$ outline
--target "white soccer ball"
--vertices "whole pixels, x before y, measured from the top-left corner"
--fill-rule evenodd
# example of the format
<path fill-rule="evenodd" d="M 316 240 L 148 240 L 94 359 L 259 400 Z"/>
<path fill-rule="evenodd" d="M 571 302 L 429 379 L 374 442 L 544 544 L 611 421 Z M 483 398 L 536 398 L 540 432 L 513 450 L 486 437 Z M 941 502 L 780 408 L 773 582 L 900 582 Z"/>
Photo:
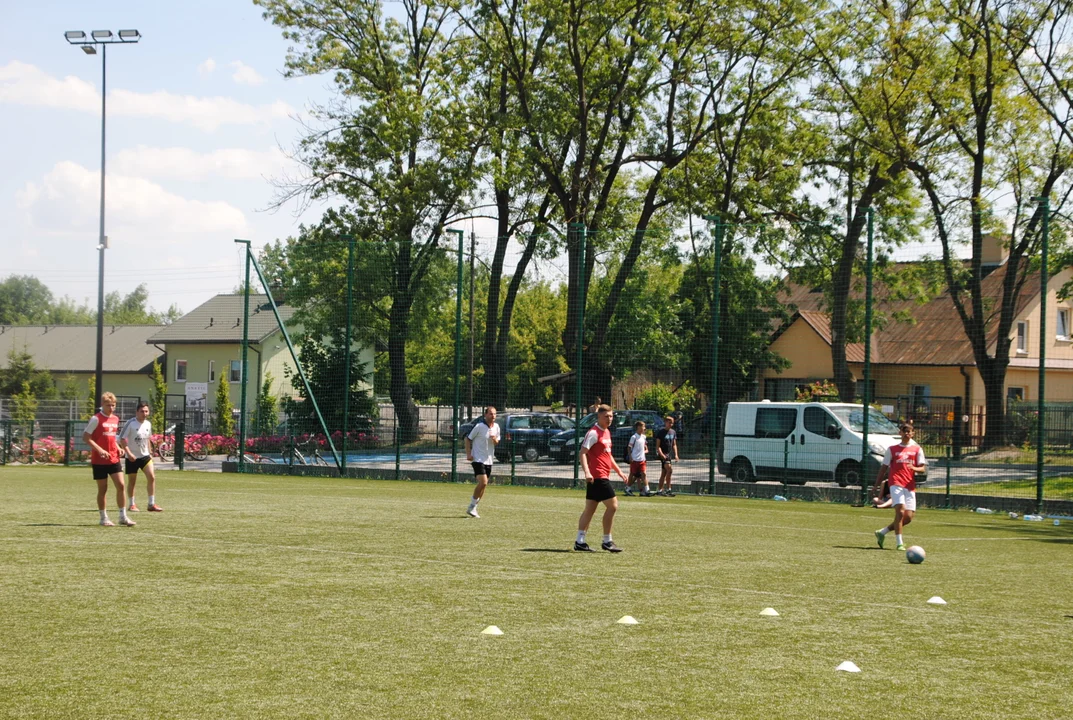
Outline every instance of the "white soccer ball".
<path fill-rule="evenodd" d="M 923 548 L 919 546 L 911 546 L 906 551 L 906 557 L 909 563 L 914 564 L 919 564 L 924 562 L 926 554 Z"/>

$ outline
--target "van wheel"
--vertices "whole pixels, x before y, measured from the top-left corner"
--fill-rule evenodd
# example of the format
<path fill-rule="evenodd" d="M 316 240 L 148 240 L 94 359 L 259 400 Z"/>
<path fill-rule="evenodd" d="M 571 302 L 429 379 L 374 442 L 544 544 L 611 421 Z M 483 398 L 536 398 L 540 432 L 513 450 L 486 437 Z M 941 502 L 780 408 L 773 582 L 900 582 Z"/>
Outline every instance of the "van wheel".
<path fill-rule="evenodd" d="M 754 482 L 755 478 L 750 463 L 744 458 L 736 458 L 731 465 L 730 479 L 735 482 Z"/>
<path fill-rule="evenodd" d="M 844 460 L 837 468 L 835 474 L 835 479 L 840 487 L 846 487 L 850 485 L 861 485 L 862 481 L 861 474 L 861 466 L 858 461 L 850 460 Z"/>
<path fill-rule="evenodd" d="M 538 460 L 539 456 L 539 450 L 535 447 L 526 447 L 523 453 L 523 457 L 526 462 L 534 462 Z"/>

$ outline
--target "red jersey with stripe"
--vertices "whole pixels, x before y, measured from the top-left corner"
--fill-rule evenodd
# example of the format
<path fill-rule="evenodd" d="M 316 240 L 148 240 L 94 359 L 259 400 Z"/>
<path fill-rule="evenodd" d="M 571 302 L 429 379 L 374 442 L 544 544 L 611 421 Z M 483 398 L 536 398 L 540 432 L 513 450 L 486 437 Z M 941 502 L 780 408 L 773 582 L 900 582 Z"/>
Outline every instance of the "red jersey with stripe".
<path fill-rule="evenodd" d="M 91 464 L 100 465 L 112 465 L 118 463 L 120 459 L 117 437 L 119 422 L 118 416 L 114 413 L 108 417 L 98 412 L 91 419 L 87 426 L 86 430 L 97 445 L 109 452 L 109 458 L 105 462 L 95 451 L 92 455 Z"/>
<path fill-rule="evenodd" d="M 588 465 L 591 475 L 595 478 L 609 479 L 612 469 L 612 438 L 609 430 L 595 425 L 587 432 L 583 445 L 588 461 Z"/>
<path fill-rule="evenodd" d="M 921 466 L 926 464 L 922 447 L 913 441 L 908 445 L 897 444 L 888 448 L 885 454 L 883 464 L 888 466 L 888 481 L 891 486 L 900 486 L 914 492 L 916 488 L 914 466 Z"/>

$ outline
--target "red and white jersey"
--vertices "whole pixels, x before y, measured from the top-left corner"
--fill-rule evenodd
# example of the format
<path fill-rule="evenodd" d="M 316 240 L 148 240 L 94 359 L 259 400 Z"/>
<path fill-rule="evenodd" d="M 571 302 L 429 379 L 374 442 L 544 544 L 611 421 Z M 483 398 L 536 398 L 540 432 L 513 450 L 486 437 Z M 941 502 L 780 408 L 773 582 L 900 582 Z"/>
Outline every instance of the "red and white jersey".
<path fill-rule="evenodd" d="M 888 481 L 891 486 L 901 486 L 913 492 L 916 488 L 914 466 L 922 466 L 927 464 L 922 447 L 912 440 L 908 445 L 897 444 L 890 447 L 885 451 L 883 465 L 888 467 Z"/>
<path fill-rule="evenodd" d="M 118 463 L 120 459 L 117 437 L 119 419 L 116 414 L 105 416 L 98 411 L 88 422 L 84 432 L 90 434 L 94 442 L 109 453 L 109 458 L 105 460 L 99 457 L 95 451 L 92 455 L 91 464 L 104 465 L 110 465 Z"/>
<path fill-rule="evenodd" d="M 586 453 L 590 473 L 595 478 L 609 479 L 612 469 L 612 438 L 609 430 L 594 425 L 585 436 L 582 446 Z"/>

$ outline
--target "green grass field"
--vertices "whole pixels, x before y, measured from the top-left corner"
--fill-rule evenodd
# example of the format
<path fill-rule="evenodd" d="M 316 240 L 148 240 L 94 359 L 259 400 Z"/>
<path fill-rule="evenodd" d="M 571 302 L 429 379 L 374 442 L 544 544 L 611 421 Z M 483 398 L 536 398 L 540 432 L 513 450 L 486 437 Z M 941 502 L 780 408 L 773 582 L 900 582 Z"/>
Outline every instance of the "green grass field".
<path fill-rule="evenodd" d="M 872 531 L 889 521 L 889 512 L 830 504 L 699 498 L 622 498 L 614 535 L 624 553 L 569 553 L 583 496 L 578 491 L 492 486 L 481 505 L 481 520 L 464 517 L 468 486 L 162 472 L 158 492 L 164 514 L 137 513 L 137 528 L 99 528 L 88 469 L 0 468 L 0 639 L 0 716 L 16 718 L 628 718 L 1068 718 L 1073 715 L 1073 521 L 1058 526 L 924 509 L 905 538 L 929 551 L 924 565 L 910 566 L 901 552 L 876 549 Z M 834 671 L 846 659 L 861 667 L 859 675 Z M 641 621 L 636 627 L 615 624 L 626 613 Z M 500 638 L 480 634 L 492 623 L 504 630 Z M 946 607 L 925 603 L 934 594 L 948 600 Z M 764 607 L 775 607 L 781 617 L 760 617 Z M 599 513 L 589 537 L 599 540 Z"/>

